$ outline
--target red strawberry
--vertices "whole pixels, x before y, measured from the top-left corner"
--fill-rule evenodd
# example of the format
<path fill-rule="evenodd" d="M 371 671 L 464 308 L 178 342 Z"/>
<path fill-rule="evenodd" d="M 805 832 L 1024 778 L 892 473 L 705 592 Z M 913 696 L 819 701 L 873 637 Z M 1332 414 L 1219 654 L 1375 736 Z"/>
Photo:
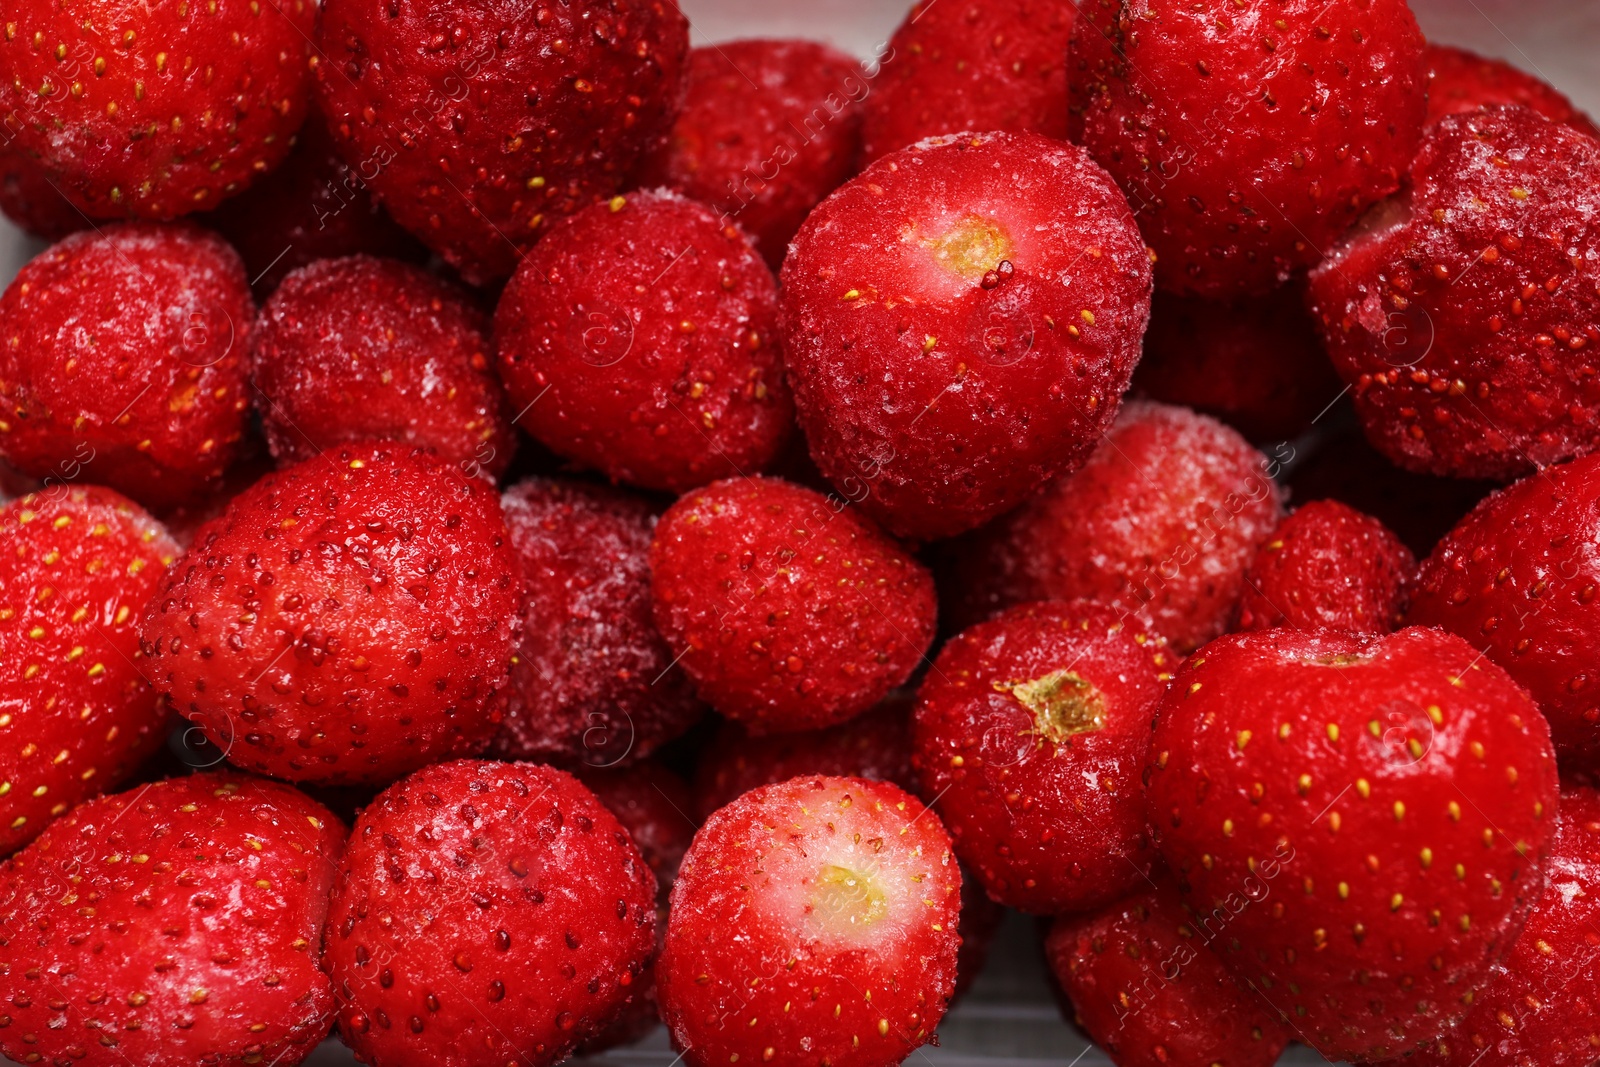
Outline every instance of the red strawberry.
<path fill-rule="evenodd" d="M 255 399 L 270 450 L 282 466 L 307 459 L 340 442 L 389 439 L 427 448 L 468 474 L 493 480 L 509 465 L 516 443 L 504 397 L 492 370 L 493 354 L 487 318 L 462 291 L 407 263 L 364 256 L 318 261 L 291 274 L 262 308 L 251 342 Z"/>
<path fill-rule="evenodd" d="M 1487 983 L 1493 961 L 1511 947 L 1543 885 L 1543 858 L 1555 822 L 1558 780 L 1547 725 L 1531 700 L 1506 674 L 1451 634 L 1416 628 L 1378 637 L 1283 628 L 1221 638 L 1185 662 L 1164 699 L 1150 751 L 1146 801 L 1161 853 L 1178 877 L 1196 921 L 1231 971 L 1286 1017 L 1299 1037 L 1329 1059 L 1375 1060 L 1404 1054 L 1437 1040 L 1462 1014 L 1464 1000 Z"/>
<path fill-rule="evenodd" d="M 86 798 L 116 786 L 161 744 L 165 716 L 138 663 L 137 617 L 178 550 L 164 529 L 138 506 L 108 489 L 58 485 L 0 508 L 0 856 L 13 851 L 37 835 L 50 820 Z"/>
<path fill-rule="evenodd" d="M 1322 627 L 1361 633 L 1383 634 L 1397 628 L 1416 569 L 1416 560 L 1402 542 L 1378 520 L 1335 501 L 1321 500 L 1304 505 L 1283 521 L 1258 551 L 1245 574 L 1245 587 L 1240 604 L 1237 630 L 1253 630 L 1285 625 L 1303 629 Z"/>
<path fill-rule="evenodd" d="M 1311 304 L 1330 357 L 1348 384 L 1368 438 L 1393 462 L 1409 470 L 1454 476 L 1506 480 L 1600 445 L 1600 363 L 1600 195 L 1600 141 L 1516 106 L 1447 117 L 1431 128 L 1412 166 L 1410 188 L 1352 234 L 1310 277 Z"/>
<path fill-rule="evenodd" d="M 203 774 L 161 781 L 89 802 L 54 824 L 32 844 L 0 867 L 0 1053 L 20 1063 L 81 1064 L 85 1067 L 127 1067 L 131 1064 L 195 1067 L 219 1064 L 300 1064 L 326 1035 L 335 1011 L 333 986 L 316 959 L 345 830 L 332 813 L 289 786 L 233 774 Z"/>
<path fill-rule="evenodd" d="M 1531 108 L 1553 121 L 1564 123 L 1593 136 L 1600 136 L 1600 128 L 1562 93 L 1542 79 L 1501 61 L 1449 46 L 1430 44 L 1425 51 L 1428 86 L 1428 121 L 1433 122 L 1448 115 L 1475 111 L 1486 106 L 1516 104 Z"/>
<path fill-rule="evenodd" d="M 348 444 L 267 477 L 231 501 L 224 515 L 200 529 L 188 554 L 168 571 L 145 613 L 140 637 L 154 684 L 238 766 L 291 779 L 336 784 L 380 784 L 441 758 L 483 750 L 499 724 L 493 694 L 503 684 L 520 620 L 521 587 L 503 519 L 491 488 L 427 454 L 393 443 Z"/>
<path fill-rule="evenodd" d="M 666 136 L 681 102 L 688 48 L 687 23 L 671 0 L 582 0 L 530 9 L 496 0 L 433 0 L 393 7 L 387 0 L 330 0 L 322 9 L 317 38 L 321 51 L 315 70 L 322 108 L 343 154 L 397 220 L 476 285 L 508 276 L 524 250 L 542 237 L 548 223 L 615 192 L 641 158 Z"/>
<path fill-rule="evenodd" d="M 755 789 L 717 812 L 695 836 L 674 888 L 666 947 L 657 968 L 662 1013 L 674 1040 L 690 1067 L 719 1067 L 731 1063 L 830 1063 L 832 1067 L 881 1067 L 898 1063 L 932 1036 L 951 994 L 955 977 L 960 879 L 946 833 L 936 817 L 910 795 L 888 783 L 818 775 Z"/>
<path fill-rule="evenodd" d="M 1143 886 L 1152 864 L 1139 777 L 1155 710 L 1177 658 L 1159 641 L 1125 623 L 1110 607 L 1081 602 L 1022 606 L 962 633 L 945 646 L 921 688 L 913 723 L 914 761 L 925 788 L 952 833 L 958 854 L 997 902 L 1029 912 L 1047 915 L 1102 906 Z"/>
<path fill-rule="evenodd" d="M 462 760 L 429 767 L 387 789 L 358 817 L 332 897 L 322 959 L 340 993 L 339 1032 L 362 1062 L 380 1067 L 427 1063 L 450 1067 L 511 1063 L 529 1067 L 550 1067 L 615 1017 L 638 992 L 639 977 L 655 946 L 654 880 L 627 832 L 589 790 L 565 773 L 541 765 Z"/>
<path fill-rule="evenodd" d="M 1219 298 L 1265 293 L 1317 261 L 1366 208 L 1399 188 L 1422 133 L 1426 106 L 1424 40 L 1405 0 L 1200 0 L 1175 7 L 1146 0 L 1096 0 L 1084 3 L 1073 36 L 1069 73 L 1073 133 L 1124 188 L 1157 259 L 1157 283 L 1164 289 Z"/>
<path fill-rule="evenodd" d="M 317 7 L 311 0 L 217 0 L 205 3 L 92 5 L 70 4 L 18 4 L 7 8 L 0 44 L 0 120 L 16 146 L 39 159 L 52 181 L 90 217 L 166 219 L 212 207 L 272 169 L 287 153 L 307 111 L 310 83 L 307 65 Z"/>
<path fill-rule="evenodd" d="M 0 212 L 16 225 L 34 236 L 54 242 L 88 225 L 85 216 L 66 199 L 50 179 L 40 164 L 25 153 L 14 148 L 0 148 Z"/>
<path fill-rule="evenodd" d="M 772 478 L 727 480 L 687 494 L 660 519 L 650 553 L 655 621 L 699 693 L 712 707 L 758 733 L 814 729 L 837 724 L 871 707 L 910 676 L 933 638 L 936 606 L 932 580 L 924 568 L 898 545 L 848 509 L 837 509 L 823 495 Z"/>
<path fill-rule="evenodd" d="M 1060 916 L 1051 927 L 1044 948 L 1055 978 L 1071 1002 L 1076 1022 L 1104 1047 L 1117 1067 L 1168 1067 L 1173 1064 L 1273 1067 L 1291 1036 L 1264 999 L 1238 986 L 1208 945 L 1199 925 L 1188 919 L 1174 893 L 1164 887 L 1130 897 L 1093 914 Z"/>
<path fill-rule="evenodd" d="M 255 313 L 239 259 L 221 238 L 195 228 L 131 224 L 73 234 L 26 265 L 0 298 L 0 453 L 18 469 L 38 477 L 71 482 L 83 473 L 154 508 L 179 504 L 202 494 L 218 480 L 237 454 L 244 430 L 249 330 Z"/>

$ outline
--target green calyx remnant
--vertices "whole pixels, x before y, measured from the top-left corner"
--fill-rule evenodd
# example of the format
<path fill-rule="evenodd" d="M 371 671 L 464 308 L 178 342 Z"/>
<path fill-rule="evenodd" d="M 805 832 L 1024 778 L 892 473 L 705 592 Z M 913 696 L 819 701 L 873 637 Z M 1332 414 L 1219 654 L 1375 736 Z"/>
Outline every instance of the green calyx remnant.
<path fill-rule="evenodd" d="M 1101 731 L 1106 725 L 1107 709 L 1104 695 L 1089 682 L 1071 671 L 1062 670 L 1053 672 L 1030 681 L 995 683 L 996 690 L 1009 693 L 1032 712 L 1038 735 L 1060 745 L 1075 735 Z"/>

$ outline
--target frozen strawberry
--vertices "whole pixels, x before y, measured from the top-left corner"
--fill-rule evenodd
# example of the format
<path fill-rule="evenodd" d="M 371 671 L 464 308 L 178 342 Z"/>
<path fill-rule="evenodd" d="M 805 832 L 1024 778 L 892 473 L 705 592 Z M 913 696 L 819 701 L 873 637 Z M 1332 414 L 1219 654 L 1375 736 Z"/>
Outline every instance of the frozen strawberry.
<path fill-rule="evenodd" d="M 1272 481 L 1276 466 L 1229 427 L 1184 409 L 1142 402 L 1128 405 L 1103 444 L 1078 473 L 1057 480 L 1026 505 L 952 548 L 951 608 L 958 625 L 969 625 L 1002 609 L 1032 600 L 1086 597 L 1107 602 L 1140 627 L 1168 639 L 1180 652 L 1188 653 L 1226 630 L 1244 587 L 1244 573 L 1256 550 L 1281 519 L 1280 493 Z"/>
<path fill-rule="evenodd" d="M 930 140 L 879 161 L 820 205 L 801 230 L 783 267 L 787 365 L 813 459 L 840 492 L 897 535 L 929 539 L 960 533 L 1018 504 L 1048 478 L 1081 465 L 1110 423 L 1132 374 L 1149 314 L 1150 263 L 1124 198 L 1082 149 L 1032 134 L 986 134 Z"/>
<path fill-rule="evenodd" d="M 947 836 L 937 817 L 892 783 L 816 775 L 758 788 L 717 812 L 695 836 L 674 888 L 666 948 L 656 969 L 663 1016 L 689 1067 L 829 1061 L 832 1067 L 889 1067 L 930 1039 L 952 993 L 957 957 L 960 878 Z"/>
<path fill-rule="evenodd" d="M 1330 1060 L 1382 1060 L 1435 1041 L 1464 1013 L 1463 1002 L 1490 979 L 1490 966 L 1514 941 L 1543 885 L 1543 859 L 1556 820 L 1558 779 L 1547 725 L 1532 701 L 1507 674 L 1454 635 L 1416 627 L 1379 637 L 1283 628 L 1221 638 L 1184 663 L 1162 703 L 1146 773 L 1149 814 L 1159 847 L 1207 938 L 1231 971 L 1289 1019 L 1298 1037 Z"/>
<path fill-rule="evenodd" d="M 550 223 L 618 190 L 639 161 L 666 137 L 681 103 L 688 55 L 688 24 L 672 0 L 583 0 L 528 9 L 484 0 L 430 0 L 392 8 L 387 0 L 331 0 L 322 6 L 315 71 L 320 101 L 340 150 L 394 217 L 475 285 L 510 276 L 524 250 L 542 237 Z"/>
<path fill-rule="evenodd" d="M 431 1063 L 447 1067 L 509 1063 L 532 1067 L 553 1066 L 625 1008 L 655 947 L 654 879 L 627 832 L 590 791 L 564 772 L 533 764 L 462 760 L 429 767 L 385 790 L 358 818 L 332 896 L 323 959 L 340 994 L 339 1033 L 362 1062 L 378 1067 Z"/>
<path fill-rule="evenodd" d="M 1240 604 L 1237 629 L 1248 630 L 1287 626 L 1303 629 L 1325 628 L 1378 635 L 1397 628 L 1418 565 L 1410 550 L 1378 520 L 1332 500 L 1318 500 L 1304 505 L 1283 521 L 1258 550 L 1245 575 L 1245 587 Z"/>
<path fill-rule="evenodd" d="M 241 254 L 257 297 L 265 299 L 290 272 L 318 260 L 357 254 L 413 259 L 421 259 L 422 247 L 375 202 L 361 177 L 338 153 L 321 116 L 313 113 L 300 131 L 295 149 L 273 172 L 205 217 L 204 221 L 222 233 Z"/>
<path fill-rule="evenodd" d="M 48 176 L 40 164 L 22 151 L 11 148 L 0 148 L 0 211 L 13 223 L 34 236 L 54 242 L 88 225 L 86 217 L 67 200 Z"/>
<path fill-rule="evenodd" d="M 300 1064 L 326 1035 L 335 1012 L 334 990 L 316 961 L 332 885 L 344 842 L 344 827 L 329 811 L 289 786 L 233 774 L 202 774 L 157 782 L 83 804 L 0 868 L 0 1054 L 20 1064 L 43 1063 L 111 1067 L 146 1064 L 186 1067 L 220 1064 Z"/>
<path fill-rule="evenodd" d="M 958 855 L 998 903 L 1041 915 L 1102 906 L 1143 886 L 1152 864 L 1139 777 L 1154 711 L 1178 658 L 1160 641 L 1125 623 L 1111 607 L 1082 602 L 1026 605 L 965 631 L 944 647 L 921 688 L 913 722 L 913 757 L 925 791 L 950 829 Z"/>
<path fill-rule="evenodd" d="M 1176 896 L 1166 887 L 1145 891 L 1090 915 L 1058 917 L 1044 944 L 1049 965 L 1073 1009 L 1076 1022 L 1100 1044 L 1118 1067 L 1166 1067 L 1177 1064 L 1273 1067 L 1291 1035 L 1264 999 L 1236 983 L 1209 946 L 1203 927 L 1187 918 Z"/>
<path fill-rule="evenodd" d="M 1333 363 L 1349 385 L 1368 438 L 1393 462 L 1409 470 L 1454 476 L 1505 480 L 1593 449 L 1600 438 L 1600 299 L 1600 141 L 1516 106 L 1446 117 L 1430 129 L 1412 168 L 1410 186 L 1349 237 L 1309 279 L 1312 308 Z"/>
<path fill-rule="evenodd" d="M 231 500 L 245 491 L 276 468 L 264 444 L 257 439 L 247 439 L 248 454 L 225 472 L 220 482 L 204 496 L 161 512 L 161 521 L 180 548 L 186 551 L 191 545 L 197 532 L 209 522 L 222 516 Z"/>
<path fill-rule="evenodd" d="M 118 785 L 162 743 L 165 714 L 139 666 L 138 615 L 179 549 L 159 523 L 125 497 L 100 487 L 59 485 L 0 507 L 0 856 L 34 839 L 49 821 L 86 798 Z"/>
<path fill-rule="evenodd" d="M 665 185 L 717 209 L 725 221 L 737 221 L 775 271 L 782 262 L 789 243 L 812 208 L 857 170 L 861 133 L 860 102 L 872 89 L 859 64 L 851 57 L 820 43 L 795 39 L 759 39 L 728 42 L 696 49 L 690 53 L 687 100 L 670 137 L 645 168 L 645 185 Z"/>
<path fill-rule="evenodd" d="M 1424 40 L 1405 0 L 1368 0 L 1329 4 L 1319 0 L 1201 0 L 1177 8 L 1141 0 L 1096 0 L 1084 4 L 1073 33 L 1068 75 L 1073 133 L 1123 187 L 1157 258 L 1157 283 L 1164 289 L 1222 299 L 1270 291 L 1300 269 L 1316 263 L 1365 209 L 1399 188 L 1422 134 L 1426 108 Z"/>
<path fill-rule="evenodd" d="M 1142 356 L 1134 377 L 1134 389 L 1159 402 L 1190 407 L 1227 423 L 1255 442 L 1271 442 L 1296 438 L 1319 420 L 1341 394 L 1342 384 L 1322 349 L 1314 324 L 1304 309 L 1302 286 L 1290 285 L 1266 297 L 1228 302 L 1157 293 Z"/>
<path fill-rule="evenodd" d="M 520 621 L 521 594 L 516 557 L 492 489 L 430 455 L 393 442 L 344 445 L 267 477 L 231 502 L 223 516 L 203 526 L 186 556 L 168 571 L 145 611 L 139 639 L 155 686 L 239 767 L 295 780 L 335 784 L 382 784 L 438 759 L 483 750 L 500 724 L 493 693 L 504 683 Z"/>
<path fill-rule="evenodd" d="M 880 66 L 870 95 L 863 101 L 865 157 L 868 161 L 932 136 L 981 131 L 1033 132 L 1065 141 L 1067 134 L 1066 52 L 1077 7 L 1067 0 L 921 0 L 913 5 L 879 58 Z"/>
<path fill-rule="evenodd" d="M 815 729 L 837 724 L 871 707 L 908 678 L 933 639 L 936 608 L 932 578 L 916 560 L 851 509 L 837 508 L 823 495 L 772 478 L 727 480 L 687 494 L 661 518 L 650 552 L 655 621 L 700 695 L 717 710 L 757 733 Z"/>
<path fill-rule="evenodd" d="M 317 6 L 312 0 L 218 0 L 202 4 L 20 4 L 9 7 L 0 41 L 0 121 L 16 147 L 38 159 L 52 182 L 89 217 L 167 219 L 212 207 L 272 169 L 286 155 L 307 111 L 310 89 L 308 65 Z"/>
<path fill-rule="evenodd" d="M 506 716 L 493 747 L 499 756 L 578 767 L 605 767 L 648 756 L 661 745 L 684 733 L 704 712 L 653 621 L 648 557 L 657 511 L 649 501 L 621 491 L 571 480 L 536 477 L 514 486 L 503 495 L 502 504 L 526 595 L 522 629 L 506 692 Z"/>
<path fill-rule="evenodd" d="M 1448 115 L 1476 111 L 1486 106 L 1515 104 L 1531 108 L 1546 117 L 1594 136 L 1600 136 L 1600 130 L 1588 116 L 1574 106 L 1571 100 L 1550 84 L 1503 61 L 1445 45 L 1429 44 L 1425 51 L 1428 85 L 1428 121 L 1433 122 Z"/>
<path fill-rule="evenodd" d="M 502 391 L 492 369 L 493 351 L 487 318 L 464 293 L 413 265 L 365 256 L 317 261 L 290 274 L 261 310 L 251 342 L 254 396 L 270 450 L 281 466 L 305 460 L 340 442 L 387 439 L 427 448 L 469 475 L 494 480 L 510 463 L 516 442 Z"/>
<path fill-rule="evenodd" d="M 1531 693 L 1548 719 L 1559 753 L 1578 770 L 1600 770 L 1600 676 L 1595 665 L 1600 654 L 1600 565 L 1589 548 L 1600 535 L 1600 454 L 1545 470 L 1485 499 L 1438 544 L 1421 568 L 1407 621 L 1447 629 L 1482 651 Z"/>
<path fill-rule="evenodd" d="M 0 298 L 0 452 L 13 466 L 35 477 L 74 480 L 77 470 L 156 509 L 200 496 L 219 479 L 237 453 L 245 424 L 248 342 L 254 310 L 238 256 L 221 238 L 192 227 L 128 224 L 74 234 L 27 263 Z"/>
<path fill-rule="evenodd" d="M 634 486 L 679 493 L 725 476 L 758 473 L 777 458 L 792 428 L 792 406 L 779 359 L 778 302 L 773 276 L 734 224 L 721 222 L 707 207 L 666 192 L 646 192 L 598 204 L 560 224 L 528 255 L 503 293 L 494 321 L 500 369 L 521 427 L 559 454 Z"/>

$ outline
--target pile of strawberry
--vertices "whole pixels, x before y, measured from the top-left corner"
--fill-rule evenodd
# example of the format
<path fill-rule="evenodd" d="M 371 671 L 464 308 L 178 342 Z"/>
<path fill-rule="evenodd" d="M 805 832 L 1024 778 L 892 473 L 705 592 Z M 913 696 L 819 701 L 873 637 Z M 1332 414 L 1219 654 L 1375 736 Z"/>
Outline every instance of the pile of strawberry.
<path fill-rule="evenodd" d="M 889 1067 L 931 1040 L 1007 907 L 1051 919 L 1044 947 L 1072 1018 L 1122 1066 L 1267 1067 L 1291 1041 L 1354 1063 L 1574 1067 L 1600 1062 L 1600 524 L 1600 130 L 1555 89 L 1502 63 L 1425 42 L 1404 0 L 921 0 L 870 64 L 807 41 L 752 40 L 693 50 L 675 0 L 169 0 L 14 0 L 0 17 L 0 208 L 47 241 L 0 300 L 0 1050 L 12 1062 L 64 1066 L 299 1064 L 331 1031 L 374 1067 L 541 1067 L 636 1039 L 661 1020 L 691 1066 Z"/>

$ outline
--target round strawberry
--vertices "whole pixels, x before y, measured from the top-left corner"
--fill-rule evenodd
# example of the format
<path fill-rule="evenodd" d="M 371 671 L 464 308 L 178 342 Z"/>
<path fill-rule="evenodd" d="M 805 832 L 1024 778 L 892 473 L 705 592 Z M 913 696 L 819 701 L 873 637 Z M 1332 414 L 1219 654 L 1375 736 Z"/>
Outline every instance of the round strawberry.
<path fill-rule="evenodd" d="M 130 224 L 74 234 L 27 263 L 0 298 L 0 452 L 10 464 L 35 477 L 74 480 L 81 472 L 154 508 L 167 507 L 199 496 L 218 481 L 235 456 L 245 427 L 248 340 L 254 309 L 238 255 L 218 236 L 190 227 Z"/>
<path fill-rule="evenodd" d="M 492 489 L 428 454 L 391 442 L 342 445 L 264 479 L 230 502 L 224 515 L 200 528 L 187 555 L 168 571 L 146 610 L 139 636 L 154 684 L 237 765 L 262 773 L 329 784 L 381 784 L 441 758 L 483 750 L 499 725 L 494 692 L 504 684 L 520 621 L 521 592 L 516 559 Z"/>
<path fill-rule="evenodd" d="M 988 134 L 932 139 L 882 159 L 839 190 L 808 217 L 784 265 L 785 355 L 803 428 L 816 464 L 840 492 L 897 535 L 928 539 L 958 534 L 1024 501 L 1045 479 L 1081 465 L 1110 423 L 1133 372 L 1149 313 L 1150 261 L 1122 195 L 1082 149 L 1032 134 Z"/>
<path fill-rule="evenodd" d="M 525 591 L 523 625 L 505 694 L 506 716 L 492 749 L 498 756 L 577 767 L 608 767 L 645 757 L 695 724 L 705 711 L 653 622 L 648 555 L 657 515 L 653 503 L 621 491 L 566 479 L 532 478 L 505 491 L 502 504 Z"/>
<path fill-rule="evenodd" d="M 251 342 L 255 399 L 270 450 L 282 466 L 305 460 L 340 442 L 389 439 L 429 449 L 467 474 L 493 480 L 509 465 L 516 443 L 504 397 L 491 368 L 493 353 L 486 317 L 463 292 L 410 264 L 364 256 L 318 261 L 291 273 L 262 308 Z"/>
<path fill-rule="evenodd" d="M 1097 0 L 1084 5 L 1073 34 L 1068 73 L 1073 133 L 1120 183 L 1139 218 L 1146 240 L 1157 253 L 1157 283 L 1164 289 L 1218 298 L 1265 293 L 1317 261 L 1366 208 L 1399 188 L 1422 133 L 1426 107 L 1424 40 L 1405 0 L 1369 0 L 1330 4 L 1320 0 L 1203 0 L 1177 8 L 1145 0 Z"/>
<path fill-rule="evenodd" d="M 1245 573 L 1245 587 L 1240 604 L 1237 630 L 1254 630 L 1286 625 L 1301 629 L 1327 628 L 1380 635 L 1398 627 L 1410 586 L 1416 575 L 1416 560 L 1408 548 L 1378 520 L 1332 500 L 1318 500 L 1301 507 L 1281 523 L 1259 549 Z"/>
<path fill-rule="evenodd" d="M 209 0 L 205 3 L 122 4 L 83 0 L 57 4 L 19 4 L 7 10 L 0 42 L 0 120 L 16 146 L 39 160 L 51 181 L 89 217 L 166 219 L 213 207 L 274 167 L 287 153 L 307 111 L 310 88 L 308 61 L 317 7 L 313 0 Z"/>
<path fill-rule="evenodd" d="M 656 968 L 663 1016 L 689 1067 L 828 1061 L 834 1067 L 885 1067 L 899 1063 L 933 1035 L 954 987 L 961 880 L 943 826 L 917 800 L 894 785 L 852 778 L 815 776 L 758 788 L 717 812 L 696 835 L 674 885 L 666 948 Z"/>
<path fill-rule="evenodd" d="M 0 148 L 0 212 L 14 224 L 32 235 L 53 242 L 89 225 L 85 216 L 64 197 L 37 161 L 23 152 L 12 147 Z"/>
<path fill-rule="evenodd" d="M 1476 54 L 1467 50 L 1438 44 L 1428 44 L 1424 56 L 1428 81 L 1428 122 L 1434 122 L 1448 115 L 1476 111 L 1486 106 L 1514 104 L 1529 107 L 1553 121 L 1560 122 L 1593 136 L 1600 136 L 1600 128 L 1554 86 L 1503 61 Z"/>
<path fill-rule="evenodd" d="M 599 470 L 614 481 L 679 493 L 722 477 L 758 472 L 775 461 L 792 429 L 792 406 L 778 353 L 778 300 L 773 276 L 736 227 L 719 220 L 709 208 L 667 192 L 651 192 L 615 198 L 562 222 L 527 256 L 503 293 L 494 321 L 501 373 L 523 429 L 562 456 Z"/>
<path fill-rule="evenodd" d="M 889 41 L 870 95 L 863 100 L 865 157 L 869 161 L 932 136 L 977 131 L 1033 132 L 1065 141 L 1067 134 L 1066 54 L 1077 7 L 1068 0 L 921 0 L 913 5 Z"/>
<path fill-rule="evenodd" d="M 1177 658 L 1161 642 L 1123 622 L 1112 608 L 1081 602 L 1022 606 L 962 633 L 943 648 L 920 691 L 913 723 L 913 757 L 925 790 L 951 831 L 957 852 L 995 901 L 1031 913 L 1050 914 L 1100 907 L 1143 886 L 1152 864 L 1139 777 L 1154 712 Z"/>
<path fill-rule="evenodd" d="M 718 711 L 758 733 L 815 729 L 839 723 L 869 708 L 911 675 L 934 636 L 936 606 L 932 580 L 926 570 L 899 546 L 849 509 L 837 509 L 821 494 L 774 479 L 727 480 L 687 494 L 660 519 L 650 553 L 655 621 L 700 695 Z"/>
<path fill-rule="evenodd" d="M 524 250 L 542 237 L 550 223 L 618 190 L 638 162 L 666 136 L 681 102 L 688 49 L 688 23 L 671 0 L 581 0 L 529 9 L 499 0 L 429 0 L 391 8 L 389 0 L 330 0 L 322 6 L 315 71 L 321 106 L 343 154 L 395 218 L 475 285 L 510 276 Z"/>
<path fill-rule="evenodd" d="M 551 1067 L 617 1015 L 638 992 L 640 976 L 655 947 L 654 879 L 627 832 L 589 790 L 565 773 L 536 764 L 462 760 L 429 767 L 388 788 L 358 817 L 333 891 L 322 960 L 340 994 L 339 1033 L 362 1062 L 380 1067 L 428 1063 L 451 1067 L 512 1063 L 530 1067 Z"/>
<path fill-rule="evenodd" d="M 139 665 L 138 615 L 179 550 L 162 526 L 136 505 L 111 490 L 59 485 L 0 507 L 0 856 L 33 839 L 48 822 L 86 798 L 116 786 L 162 743 L 164 714 Z"/>
<path fill-rule="evenodd" d="M 1557 773 L 1547 725 L 1528 695 L 1503 671 L 1455 636 L 1417 627 L 1378 637 L 1282 628 L 1221 638 L 1184 663 L 1163 700 L 1146 771 L 1150 823 L 1198 921 L 1221 933 L 1211 942 L 1230 969 L 1291 1022 L 1297 1037 L 1331 1060 L 1378 1060 L 1407 1053 L 1438 1039 L 1463 1014 L 1463 1002 L 1489 981 L 1491 964 L 1512 945 L 1543 885 L 1543 861 L 1557 811 Z"/>
<path fill-rule="evenodd" d="M 1498 107 L 1445 118 L 1431 128 L 1412 166 L 1410 188 L 1363 226 L 1310 275 L 1311 303 L 1331 359 L 1348 384 L 1368 437 L 1393 463 L 1412 471 L 1504 481 L 1595 448 L 1600 437 L 1600 281 L 1600 141 L 1521 107 Z"/>
<path fill-rule="evenodd" d="M 335 1009 L 333 985 L 316 961 L 330 893 L 344 842 L 344 827 L 332 813 L 289 786 L 233 774 L 203 774 L 160 781 L 85 803 L 0 867 L 0 1052 L 20 1064 L 43 1063 L 109 1067 L 159 1063 L 165 1067 L 210 1067 L 217 1064 L 300 1064 L 327 1034 Z"/>

